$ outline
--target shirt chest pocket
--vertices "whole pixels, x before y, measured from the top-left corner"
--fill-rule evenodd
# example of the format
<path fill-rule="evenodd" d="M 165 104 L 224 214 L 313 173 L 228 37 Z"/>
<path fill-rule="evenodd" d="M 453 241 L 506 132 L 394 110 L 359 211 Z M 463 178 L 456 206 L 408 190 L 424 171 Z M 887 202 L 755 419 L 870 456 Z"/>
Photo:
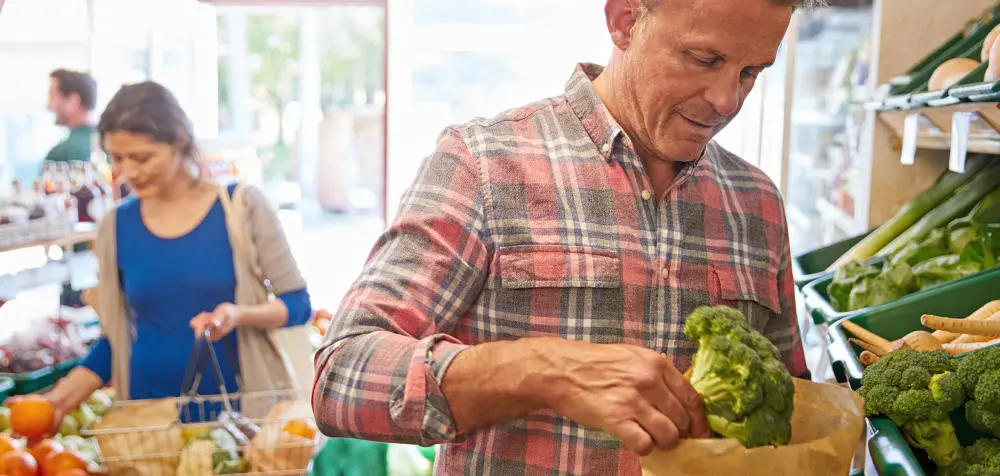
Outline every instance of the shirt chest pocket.
<path fill-rule="evenodd" d="M 770 320 L 776 318 L 781 312 L 781 308 L 776 277 L 770 273 L 741 268 L 713 266 L 712 270 L 710 294 L 713 305 L 725 305 L 741 311 L 746 316 L 749 326 L 763 333 Z"/>
<path fill-rule="evenodd" d="M 495 313 L 487 319 L 501 336 L 512 338 L 534 336 L 553 336 L 604 343 L 617 343 L 622 341 L 622 319 L 624 300 L 622 281 L 622 261 L 616 252 L 602 249 L 556 245 L 529 245 L 498 250 L 494 264 L 495 274 L 491 280 L 490 304 Z"/>

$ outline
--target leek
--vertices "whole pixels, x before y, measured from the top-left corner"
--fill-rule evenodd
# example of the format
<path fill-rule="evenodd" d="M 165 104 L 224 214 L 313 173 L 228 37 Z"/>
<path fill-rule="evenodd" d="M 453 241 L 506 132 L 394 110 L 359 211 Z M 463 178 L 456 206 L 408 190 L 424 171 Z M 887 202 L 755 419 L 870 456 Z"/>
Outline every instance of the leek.
<path fill-rule="evenodd" d="M 990 195 L 1000 187 L 1000 166 L 993 166 L 977 174 L 965 185 L 955 192 L 952 196 L 939 206 L 935 208 L 878 252 L 878 256 L 891 255 L 903 248 L 910 242 L 920 240 L 934 229 L 945 225 L 952 220 L 973 208 L 982 199 Z"/>
<path fill-rule="evenodd" d="M 849 250 L 830 266 L 828 270 L 836 269 L 851 261 L 868 259 L 880 253 L 884 247 L 906 231 L 925 215 L 953 195 L 956 190 L 972 180 L 990 161 L 989 157 L 977 156 L 968 160 L 966 173 L 962 174 L 947 171 L 939 177 L 932 187 L 915 197 L 905 204 L 899 212 L 888 221 L 883 224 Z"/>

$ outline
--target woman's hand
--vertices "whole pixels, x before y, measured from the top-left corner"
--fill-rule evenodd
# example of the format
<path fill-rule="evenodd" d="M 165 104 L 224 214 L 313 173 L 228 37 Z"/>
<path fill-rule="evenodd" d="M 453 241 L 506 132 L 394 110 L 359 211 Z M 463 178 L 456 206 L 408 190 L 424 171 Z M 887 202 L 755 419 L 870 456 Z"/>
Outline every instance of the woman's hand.
<path fill-rule="evenodd" d="M 231 303 L 222 303 L 215 308 L 212 312 L 204 312 L 199 314 L 190 321 L 190 325 L 194 331 L 196 336 L 204 335 L 205 330 L 210 330 L 210 341 L 216 342 L 234 330 L 239 324 L 241 313 L 239 307 Z"/>
<path fill-rule="evenodd" d="M 62 422 L 69 410 L 64 408 L 59 399 L 50 394 L 41 395 L 52 404 L 53 410 L 53 420 L 50 427 L 46 433 L 34 439 L 29 439 L 28 443 L 30 448 L 42 440 L 53 436 L 57 434 L 61 428 Z M 24 396 L 13 396 L 6 400 L 5 404 L 9 407 L 16 406 L 18 402 L 24 399 Z"/>

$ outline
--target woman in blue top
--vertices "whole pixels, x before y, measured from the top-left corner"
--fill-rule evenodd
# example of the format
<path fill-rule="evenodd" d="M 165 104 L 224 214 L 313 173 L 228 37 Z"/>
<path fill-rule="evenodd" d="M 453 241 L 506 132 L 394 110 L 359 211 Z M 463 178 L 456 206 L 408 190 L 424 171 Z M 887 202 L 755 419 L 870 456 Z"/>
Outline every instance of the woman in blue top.
<path fill-rule="evenodd" d="M 235 306 L 236 279 L 232 248 L 218 186 L 200 175 L 191 123 L 170 92 L 154 82 L 125 86 L 110 102 L 98 125 L 101 142 L 116 172 L 125 180 L 134 194 L 117 208 L 114 229 L 119 281 L 134 327 L 129 376 L 129 391 L 131 400 L 179 396 L 196 337 L 209 329 L 223 371 L 226 391 L 237 392 L 236 372 L 237 327 L 244 326 L 266 329 L 305 324 L 311 315 L 310 296 L 305 288 L 283 293 L 269 303 L 256 306 Z M 75 408 L 95 390 L 108 384 L 112 374 L 112 349 L 106 337 L 98 341 L 82 364 L 61 380 L 48 395 L 57 408 L 57 426 L 66 412 Z M 210 367 L 206 367 L 198 389 L 201 395 L 219 394 L 219 382 Z M 279 266 L 296 267 L 290 255 Z M 234 185 L 225 191 L 232 195 Z"/>

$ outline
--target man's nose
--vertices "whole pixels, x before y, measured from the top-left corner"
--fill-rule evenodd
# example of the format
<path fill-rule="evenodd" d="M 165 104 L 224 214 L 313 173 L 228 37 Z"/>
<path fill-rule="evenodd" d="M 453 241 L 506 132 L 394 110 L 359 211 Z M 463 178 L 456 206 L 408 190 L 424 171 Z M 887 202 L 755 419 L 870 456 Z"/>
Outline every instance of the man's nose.
<path fill-rule="evenodd" d="M 710 103 L 717 114 L 726 118 L 732 117 L 738 112 L 743 94 L 743 85 L 740 80 L 738 73 L 735 78 L 728 74 L 718 76 L 707 89 L 705 95 L 706 101 Z"/>

